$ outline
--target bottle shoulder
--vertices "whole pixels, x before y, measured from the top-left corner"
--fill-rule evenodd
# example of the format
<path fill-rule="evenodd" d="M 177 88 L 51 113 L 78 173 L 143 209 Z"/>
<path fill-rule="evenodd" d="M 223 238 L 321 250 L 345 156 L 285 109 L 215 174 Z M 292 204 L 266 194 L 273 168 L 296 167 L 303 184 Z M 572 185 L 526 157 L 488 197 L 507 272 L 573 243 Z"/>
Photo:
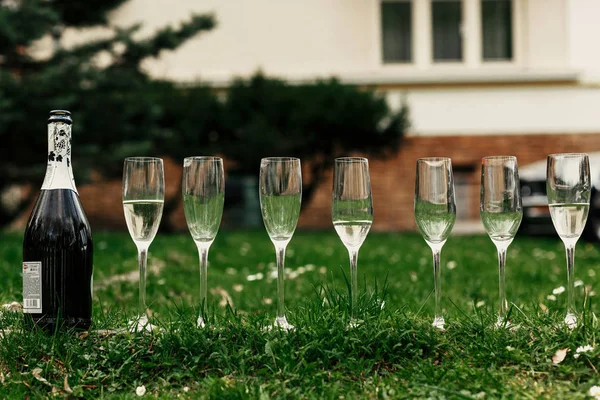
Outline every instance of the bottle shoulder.
<path fill-rule="evenodd" d="M 91 230 L 78 195 L 70 189 L 54 189 L 52 190 L 42 190 L 37 199 L 27 224 L 25 231 L 24 244 L 31 242 L 38 243 L 45 243 L 60 247 L 68 247 L 75 244 L 81 245 L 92 241 Z"/>

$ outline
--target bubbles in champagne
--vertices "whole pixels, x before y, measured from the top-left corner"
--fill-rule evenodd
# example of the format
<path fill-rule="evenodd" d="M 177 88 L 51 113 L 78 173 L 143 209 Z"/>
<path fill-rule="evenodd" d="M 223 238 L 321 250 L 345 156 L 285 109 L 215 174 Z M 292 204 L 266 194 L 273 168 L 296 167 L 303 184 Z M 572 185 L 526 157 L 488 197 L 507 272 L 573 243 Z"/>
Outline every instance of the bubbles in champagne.
<path fill-rule="evenodd" d="M 129 232 L 134 242 L 152 242 L 155 236 L 159 226 L 162 214 L 164 202 L 163 200 L 131 200 L 123 202 L 125 217 Z"/>
<path fill-rule="evenodd" d="M 454 224 L 457 215 L 451 211 L 448 204 L 440 204 L 422 201 L 418 201 L 415 206 L 415 220 L 419 229 L 426 241 L 433 243 L 437 243 L 445 241 L 448 237 Z"/>
<path fill-rule="evenodd" d="M 283 241 L 291 239 L 295 230 L 300 213 L 301 199 L 301 194 L 273 195 L 261 195 L 260 200 L 264 224 L 267 231 L 271 239 L 277 241 Z"/>
<path fill-rule="evenodd" d="M 552 220 L 558 235 L 563 239 L 568 239 L 579 238 L 585 226 L 589 209 L 589 204 L 583 203 L 576 203 L 572 204 L 551 204 L 549 207 Z"/>
<path fill-rule="evenodd" d="M 224 203 L 224 193 L 218 193 L 212 196 L 203 196 L 186 194 L 183 196 L 184 202 L 184 210 L 188 227 L 193 239 L 198 242 L 212 242 L 217 234 L 221 221 Z"/>
<path fill-rule="evenodd" d="M 512 211 L 514 212 L 491 212 L 481 211 L 481 219 L 486 231 L 492 240 L 504 241 L 508 240 L 512 240 L 515 236 L 520 225 L 522 217 L 522 212 Z"/>
<path fill-rule="evenodd" d="M 334 227 L 338 235 L 346 247 L 350 249 L 358 249 L 363 243 L 370 229 L 372 222 L 369 220 L 359 220 L 357 221 L 333 221 Z"/>

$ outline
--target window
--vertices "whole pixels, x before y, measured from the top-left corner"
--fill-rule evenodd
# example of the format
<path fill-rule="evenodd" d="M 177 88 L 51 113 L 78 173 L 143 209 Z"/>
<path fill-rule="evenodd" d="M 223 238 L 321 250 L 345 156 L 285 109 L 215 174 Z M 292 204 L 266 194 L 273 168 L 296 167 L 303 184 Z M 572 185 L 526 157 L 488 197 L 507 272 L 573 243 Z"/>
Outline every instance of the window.
<path fill-rule="evenodd" d="M 517 34 L 522 10 L 514 0 L 378 0 L 380 15 L 379 35 L 382 64 L 410 63 L 421 68 L 427 68 L 436 64 L 464 62 L 470 66 L 479 66 L 495 61 L 514 61 L 519 48 L 520 40 Z M 465 38 L 470 40 L 468 45 Z"/>
<path fill-rule="evenodd" d="M 453 165 L 453 172 L 455 192 L 456 212 L 456 218 L 457 222 L 464 221 L 471 221 L 479 219 L 478 207 L 472 207 L 472 205 L 478 204 L 479 189 L 479 185 L 475 183 L 473 177 L 477 176 L 476 171 L 476 167 L 471 165 Z"/>
<path fill-rule="evenodd" d="M 482 52 L 484 61 L 497 60 L 511 60 L 513 56 L 512 41 L 512 4 L 511 0 L 482 0 L 481 7 L 482 29 Z"/>
<path fill-rule="evenodd" d="M 432 16 L 433 61 L 462 61 L 462 37 L 461 33 L 462 19 L 462 0 L 432 0 L 431 8 Z"/>
<path fill-rule="evenodd" d="M 400 0 L 398 1 L 383 1 L 381 4 L 381 16 L 383 55 L 383 63 L 411 62 L 412 58 L 412 4 L 411 0 Z"/>

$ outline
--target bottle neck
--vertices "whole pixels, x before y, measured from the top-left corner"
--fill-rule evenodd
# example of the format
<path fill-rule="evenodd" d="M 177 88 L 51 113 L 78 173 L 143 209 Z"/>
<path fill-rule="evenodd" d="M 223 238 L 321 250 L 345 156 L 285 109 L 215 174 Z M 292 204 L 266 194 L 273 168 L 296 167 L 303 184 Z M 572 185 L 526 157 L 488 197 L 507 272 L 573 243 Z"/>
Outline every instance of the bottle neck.
<path fill-rule="evenodd" d="M 69 189 L 77 192 L 73 176 L 71 161 L 71 125 L 64 122 L 52 122 L 48 124 L 48 154 L 47 159 L 48 161 L 46 175 L 42 186 L 42 190 L 62 189 Z"/>

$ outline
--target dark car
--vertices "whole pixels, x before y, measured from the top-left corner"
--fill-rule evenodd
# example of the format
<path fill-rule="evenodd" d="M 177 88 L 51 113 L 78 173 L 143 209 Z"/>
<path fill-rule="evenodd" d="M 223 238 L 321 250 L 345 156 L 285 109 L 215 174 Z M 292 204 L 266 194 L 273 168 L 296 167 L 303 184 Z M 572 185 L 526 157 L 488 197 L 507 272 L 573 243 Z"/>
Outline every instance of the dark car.
<path fill-rule="evenodd" d="M 546 193 L 546 174 L 547 160 L 544 159 L 519 168 L 519 174 L 521 185 L 521 191 L 523 210 L 523 219 L 520 227 L 520 231 L 526 234 L 533 235 L 556 235 L 549 211 Z M 590 171 L 592 186 L 589 214 L 585 228 L 582 236 L 590 240 L 600 241 L 600 179 L 600 152 L 596 153 L 588 153 L 590 164 Z"/>

